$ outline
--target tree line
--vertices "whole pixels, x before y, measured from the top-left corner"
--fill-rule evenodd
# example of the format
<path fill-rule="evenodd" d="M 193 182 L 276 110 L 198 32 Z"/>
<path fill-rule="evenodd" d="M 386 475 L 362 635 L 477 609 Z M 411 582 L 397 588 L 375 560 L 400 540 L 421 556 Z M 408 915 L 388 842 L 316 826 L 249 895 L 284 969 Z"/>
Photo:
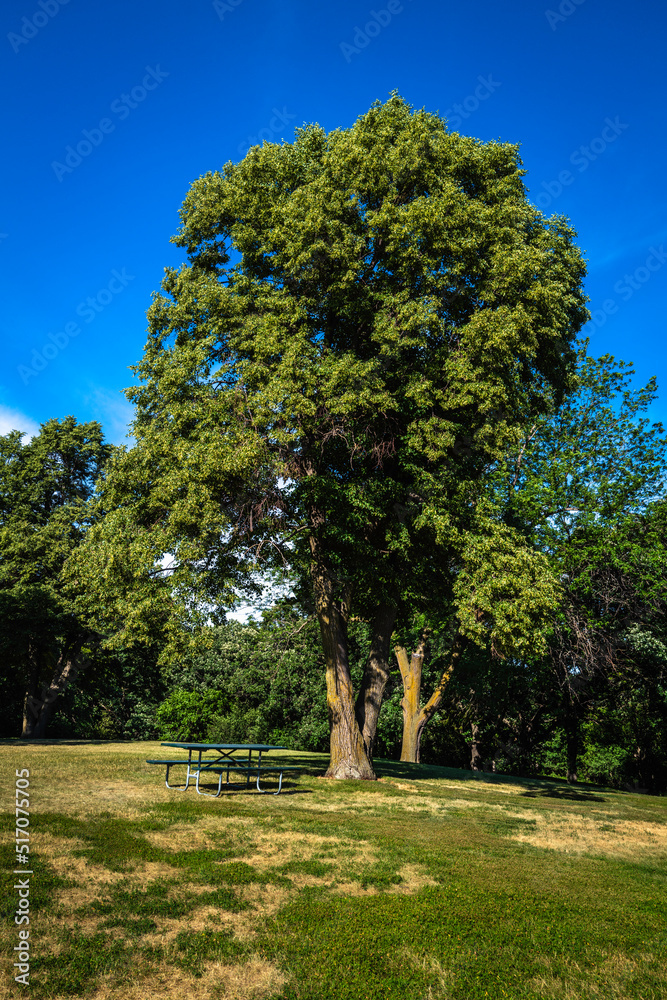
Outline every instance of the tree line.
<path fill-rule="evenodd" d="M 578 337 L 586 319 L 583 259 L 565 218 L 546 218 L 529 203 L 516 146 L 461 137 L 439 118 L 392 95 L 348 128 L 327 134 L 316 125 L 299 130 L 294 142 L 253 147 L 243 160 L 196 180 L 186 198 L 175 243 L 188 253 L 181 270 L 168 270 L 149 311 L 149 337 L 130 397 L 135 404 L 134 447 L 109 448 L 98 425 L 52 420 L 27 444 L 16 431 L 1 440 L 0 589 L 6 722 L 22 700 L 23 736 L 43 737 L 48 727 L 121 737 L 174 734 L 280 740 L 305 749 L 329 748 L 331 777 L 374 778 L 373 757 L 382 754 L 519 773 L 564 773 L 664 790 L 667 773 L 664 607 L 665 432 L 646 417 L 657 386 L 632 389 L 632 367 L 607 356 L 592 359 Z M 240 597 L 257 602 L 271 581 L 286 592 L 259 620 L 241 626 L 226 617 Z"/>

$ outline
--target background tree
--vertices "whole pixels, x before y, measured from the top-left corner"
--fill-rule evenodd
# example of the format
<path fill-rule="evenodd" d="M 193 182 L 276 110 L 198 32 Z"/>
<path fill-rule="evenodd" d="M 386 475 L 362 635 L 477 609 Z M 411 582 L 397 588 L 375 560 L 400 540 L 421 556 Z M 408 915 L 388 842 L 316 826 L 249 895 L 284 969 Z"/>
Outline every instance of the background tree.
<path fill-rule="evenodd" d="M 6 672 L 20 679 L 23 690 L 23 737 L 42 737 L 57 698 L 73 682 L 98 643 L 98 636 L 76 615 L 76 599 L 62 570 L 70 554 L 80 546 L 89 524 L 88 502 L 112 449 L 104 444 L 99 423 L 78 424 L 72 416 L 61 420 L 51 420 L 41 425 L 39 434 L 24 444 L 19 430 L 0 438 L 0 654 Z"/>
<path fill-rule="evenodd" d="M 589 358 L 581 347 L 577 392 L 568 398 L 554 416 L 534 422 L 499 477 L 498 496 L 506 511 L 506 520 L 548 556 L 563 585 L 563 596 L 550 644 L 550 659 L 560 698 L 560 722 L 566 738 L 569 777 L 575 781 L 580 750 L 580 726 L 584 713 L 625 670 L 635 671 L 629 630 L 651 631 L 663 620 L 667 587 L 665 564 L 665 534 L 658 499 L 663 495 L 666 460 L 664 429 L 643 415 L 657 393 L 654 379 L 639 391 L 631 388 L 632 367 L 611 357 Z"/>
<path fill-rule="evenodd" d="M 156 711 L 167 695 L 168 689 L 159 662 L 159 647 L 142 644 L 123 650 L 113 651 L 104 649 L 103 642 L 91 651 L 89 665 L 78 675 L 76 684 L 68 686 L 55 703 L 47 734 L 54 738 L 73 738 L 115 740 L 145 740 L 158 738 L 159 732 L 156 722 Z"/>
<path fill-rule="evenodd" d="M 385 105 L 376 104 L 351 127 L 327 134 L 316 125 L 299 131 L 293 144 L 254 146 L 242 162 L 196 180 L 184 203 L 176 244 L 188 250 L 189 264 L 168 272 L 149 312 L 150 335 L 138 373 L 141 384 L 129 394 L 137 405 L 136 448 L 113 464 L 106 503 L 114 513 L 92 537 L 100 577 L 119 594 L 132 580 L 140 591 L 166 553 L 173 554 L 172 605 L 186 621 L 187 593 L 199 592 L 218 605 L 257 560 L 308 567 L 324 655 L 330 725 L 331 777 L 373 777 L 371 751 L 388 669 L 390 639 L 402 597 L 418 588 L 412 566 L 429 550 L 445 565 L 457 556 L 476 511 L 482 476 L 530 415 L 548 412 L 570 385 L 573 338 L 585 320 L 582 258 L 563 218 L 546 219 L 527 202 L 516 145 L 480 142 L 449 132 L 439 116 L 411 109 L 395 94 Z M 370 623 L 370 652 L 356 701 L 348 654 L 348 626 L 353 615 Z"/>
<path fill-rule="evenodd" d="M 319 638 L 319 626 L 314 616 L 306 619 L 290 602 L 282 601 L 262 614 L 261 621 L 252 620 L 242 624 L 233 620 L 216 629 L 210 648 L 166 669 L 165 677 L 171 688 L 171 695 L 159 713 L 160 718 L 185 730 L 194 720 L 201 735 L 216 741 L 281 743 L 298 750 L 322 751 L 327 748 L 329 737 L 323 655 Z M 350 658 L 353 681 L 359 684 L 368 643 L 368 629 L 362 622 L 350 624 Z M 210 707 L 200 720 L 196 712 L 203 698 L 211 696 Z"/>
<path fill-rule="evenodd" d="M 454 575 L 447 627 L 440 635 L 440 643 L 449 632 L 446 665 L 431 695 L 423 706 L 420 700 L 422 667 L 430 629 L 424 629 L 411 656 L 399 644 L 395 649 L 403 684 L 403 734 L 400 760 L 419 763 L 421 738 L 425 727 L 440 707 L 451 679 L 471 642 L 494 663 L 512 657 L 538 656 L 547 650 L 547 629 L 559 603 L 560 589 L 545 557 L 532 551 L 518 532 L 488 520 L 493 530 L 471 532 L 462 545 L 461 562 Z M 431 621 L 438 620 L 435 610 L 425 618 Z"/>
<path fill-rule="evenodd" d="M 442 661 L 444 668 L 429 703 L 418 705 L 420 658 L 401 651 L 406 716 L 402 759 L 414 759 L 414 737 L 438 704 L 443 703 L 449 724 L 463 737 L 462 722 L 467 719 L 471 767 L 495 764 L 516 773 L 534 773 L 541 767 L 550 767 L 548 746 L 554 745 L 556 771 L 561 735 L 563 760 L 573 780 L 580 756 L 586 776 L 619 782 L 622 774 L 639 773 L 639 761 L 646 761 L 641 779 L 646 787 L 658 788 L 665 734 L 660 629 L 664 614 L 664 547 L 663 504 L 655 502 L 664 490 L 665 444 L 661 425 L 653 425 L 642 415 L 656 393 L 654 383 L 634 392 L 630 387 L 631 367 L 611 358 L 589 359 L 582 344 L 576 394 L 568 398 L 558 413 L 531 423 L 508 465 L 497 465 L 496 516 L 522 531 L 525 541 L 546 554 L 563 588 L 558 606 L 552 609 L 548 659 L 544 660 L 527 627 L 528 642 L 494 663 L 491 647 L 464 650 L 453 676 L 448 658 L 456 616 L 451 607 L 436 635 L 431 663 Z M 488 550 L 478 563 L 483 581 L 496 587 L 496 603 L 501 619 L 509 606 L 502 591 L 503 572 Z M 518 566 L 504 577 L 513 587 L 522 574 Z M 523 546 L 514 542 L 509 551 L 516 558 Z M 493 601 L 484 618 L 493 619 Z M 642 706 L 644 724 L 640 723 L 638 705 Z"/>

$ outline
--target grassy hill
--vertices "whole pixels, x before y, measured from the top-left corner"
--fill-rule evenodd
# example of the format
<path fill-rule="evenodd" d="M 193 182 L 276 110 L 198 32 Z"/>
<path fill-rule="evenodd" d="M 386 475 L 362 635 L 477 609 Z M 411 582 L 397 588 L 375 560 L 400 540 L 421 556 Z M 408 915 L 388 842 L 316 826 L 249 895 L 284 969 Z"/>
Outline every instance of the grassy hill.
<path fill-rule="evenodd" d="M 31 898 L 31 986 L 15 985 L 6 962 L 0 997 L 58 998 L 87 996 L 100 1000 L 255 998 L 259 1000 L 342 1000 L 524 998 L 591 998 L 652 1000 L 667 997 L 667 800 L 603 789 L 379 761 L 377 783 L 332 782 L 319 777 L 327 763 L 324 755 L 281 754 L 308 769 L 277 797 L 244 789 L 224 792 L 217 800 L 165 789 L 163 769 L 146 765 L 144 759 L 162 754 L 158 743 L 50 743 L 26 745 L 6 740 L 0 747 L 4 775 L 2 945 L 7 956 L 17 944 L 14 840 L 14 768 L 30 768 Z"/>

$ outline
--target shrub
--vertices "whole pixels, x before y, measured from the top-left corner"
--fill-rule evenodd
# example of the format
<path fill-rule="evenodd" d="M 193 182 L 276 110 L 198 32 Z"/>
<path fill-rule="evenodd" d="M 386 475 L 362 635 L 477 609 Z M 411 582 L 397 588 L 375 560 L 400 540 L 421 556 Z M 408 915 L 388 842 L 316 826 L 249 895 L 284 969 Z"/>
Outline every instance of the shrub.
<path fill-rule="evenodd" d="M 614 745 L 605 746 L 593 743 L 588 743 L 580 759 L 579 766 L 579 779 L 605 785 L 619 787 L 630 769 L 632 762 L 632 755 L 628 749 Z"/>
<path fill-rule="evenodd" d="M 195 692 L 176 689 L 157 707 L 156 720 L 160 739 L 183 742 L 211 742 L 208 737 L 214 719 L 222 714 L 227 707 L 223 694 L 217 690 L 209 690 L 201 692 Z"/>

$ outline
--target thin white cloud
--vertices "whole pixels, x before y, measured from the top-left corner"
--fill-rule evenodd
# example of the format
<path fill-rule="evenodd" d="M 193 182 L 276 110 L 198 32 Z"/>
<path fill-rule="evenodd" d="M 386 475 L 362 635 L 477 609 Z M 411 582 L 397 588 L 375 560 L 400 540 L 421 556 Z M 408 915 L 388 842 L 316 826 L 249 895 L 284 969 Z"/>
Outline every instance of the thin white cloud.
<path fill-rule="evenodd" d="M 134 418 L 134 408 L 120 391 L 115 392 L 106 388 L 94 387 L 84 401 L 92 411 L 94 419 L 96 419 L 102 424 L 105 440 L 115 444 L 125 444 L 131 446 L 133 440 L 130 436 L 129 426 Z"/>
<path fill-rule="evenodd" d="M 589 272 L 595 270 L 603 270 L 613 263 L 625 260 L 627 261 L 638 255 L 646 255 L 652 246 L 660 246 L 667 238 L 667 230 L 663 229 L 656 233 L 613 248 L 603 256 L 591 257 L 588 268 Z"/>
<path fill-rule="evenodd" d="M 1 405 L 0 406 L 0 436 L 4 436 L 14 430 L 19 430 L 23 432 L 23 442 L 25 443 L 39 433 L 39 426 L 34 420 L 17 410 Z"/>

